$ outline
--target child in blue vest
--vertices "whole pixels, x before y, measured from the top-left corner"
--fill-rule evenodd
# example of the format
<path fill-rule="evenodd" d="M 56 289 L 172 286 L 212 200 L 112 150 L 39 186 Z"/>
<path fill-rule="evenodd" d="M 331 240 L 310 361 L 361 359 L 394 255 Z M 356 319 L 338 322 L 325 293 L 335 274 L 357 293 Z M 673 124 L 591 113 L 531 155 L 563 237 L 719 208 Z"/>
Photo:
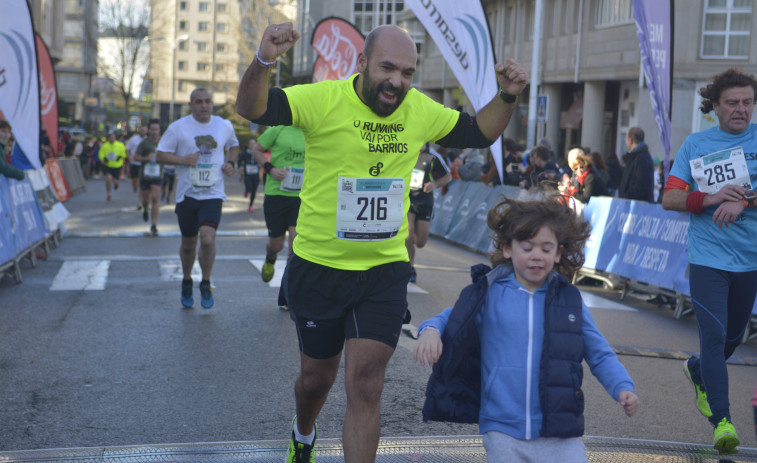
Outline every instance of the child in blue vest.
<path fill-rule="evenodd" d="M 593 373 L 612 397 L 619 402 L 628 416 L 635 415 L 639 404 L 632 380 L 596 326 L 578 290 L 566 279 L 583 266 L 583 245 L 589 236 L 590 226 L 559 200 L 551 198 L 539 201 L 517 201 L 506 199 L 488 212 L 488 225 L 494 232 L 495 250 L 491 257 L 494 269 L 479 264 L 471 269 L 473 283 L 462 290 L 456 305 L 421 323 L 414 355 L 417 362 L 434 366 L 428 385 L 423 412 L 424 421 L 478 422 L 489 462 L 586 462 L 587 458 L 581 437 L 584 432 L 584 399 L 581 389 L 583 370 L 581 363 L 585 359 Z"/>

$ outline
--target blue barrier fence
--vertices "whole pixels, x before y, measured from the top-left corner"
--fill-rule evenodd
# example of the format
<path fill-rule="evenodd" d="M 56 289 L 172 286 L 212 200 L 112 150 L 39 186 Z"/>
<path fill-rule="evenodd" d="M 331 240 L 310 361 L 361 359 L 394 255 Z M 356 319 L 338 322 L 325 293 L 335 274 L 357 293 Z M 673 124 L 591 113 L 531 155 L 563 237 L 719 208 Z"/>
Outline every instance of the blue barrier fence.
<path fill-rule="evenodd" d="M 584 218 L 592 224 L 592 234 L 585 247 L 585 268 L 648 284 L 689 296 L 688 265 L 688 214 L 664 210 L 661 205 L 608 197 L 594 197 L 584 208 Z M 491 231 L 486 224 L 486 213 L 504 197 L 517 198 L 520 192 L 519 188 L 506 186 L 488 187 L 481 183 L 456 180 L 450 183 L 447 194 L 435 189 L 434 213 L 430 225 L 430 233 L 485 253 L 492 249 Z M 757 316 L 757 300 L 752 312 Z"/>

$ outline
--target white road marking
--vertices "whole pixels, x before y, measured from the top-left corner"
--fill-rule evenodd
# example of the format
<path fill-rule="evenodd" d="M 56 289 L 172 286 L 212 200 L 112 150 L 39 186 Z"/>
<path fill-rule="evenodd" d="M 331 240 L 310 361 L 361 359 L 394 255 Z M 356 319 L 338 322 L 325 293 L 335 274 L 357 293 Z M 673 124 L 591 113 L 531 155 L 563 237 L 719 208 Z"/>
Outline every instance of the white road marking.
<path fill-rule="evenodd" d="M 277 259 L 274 265 L 274 274 L 272 280 L 267 283 L 270 287 L 281 287 L 281 281 L 286 265 L 286 259 Z M 260 272 L 262 272 L 262 266 L 266 259 L 250 259 L 249 262 Z"/>
<path fill-rule="evenodd" d="M 585 291 L 580 291 L 584 302 L 589 308 L 624 311 L 638 312 L 638 309 L 601 297 Z"/>
<path fill-rule="evenodd" d="M 160 263 L 160 273 L 162 281 L 181 281 L 183 278 L 183 272 L 180 260 L 167 260 Z M 192 268 L 191 276 L 194 281 L 200 281 L 202 278 L 202 273 L 198 262 L 196 259 Z"/>
<path fill-rule="evenodd" d="M 55 277 L 49 289 L 53 291 L 82 290 L 104 290 L 108 276 L 110 261 L 106 260 L 98 261 L 68 261 L 64 262 Z"/>

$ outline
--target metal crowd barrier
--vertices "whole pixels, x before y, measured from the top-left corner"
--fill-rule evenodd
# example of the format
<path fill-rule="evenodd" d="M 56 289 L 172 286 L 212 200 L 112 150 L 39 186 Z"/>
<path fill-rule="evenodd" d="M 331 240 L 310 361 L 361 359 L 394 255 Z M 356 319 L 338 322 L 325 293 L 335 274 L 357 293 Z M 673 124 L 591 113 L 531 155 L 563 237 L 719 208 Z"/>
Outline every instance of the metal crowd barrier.
<path fill-rule="evenodd" d="M 80 163 L 78 158 L 58 158 L 58 162 L 60 165 L 67 183 L 68 183 L 69 189 L 72 195 L 75 195 L 82 191 L 86 191 L 86 182 L 82 172 Z"/>
<path fill-rule="evenodd" d="M 288 441 L 251 441 L 240 442 L 181 444 L 39 450 L 0 452 L 0 462 L 47 462 L 51 461 L 121 463 L 156 463 L 211 462 L 280 463 L 286 454 Z M 757 462 L 757 448 L 742 448 L 736 455 L 720 456 L 711 446 L 670 442 L 587 436 L 583 438 L 587 451 L 588 461 L 592 463 L 627 463 L 656 462 L 660 463 L 689 462 Z M 382 463 L 486 463 L 486 455 L 479 436 L 447 436 L 443 437 L 413 437 L 381 439 L 375 461 Z M 323 439 L 318 441 L 315 454 L 317 463 L 344 462 L 341 439 Z M 559 455 L 554 461 L 559 462 Z"/>

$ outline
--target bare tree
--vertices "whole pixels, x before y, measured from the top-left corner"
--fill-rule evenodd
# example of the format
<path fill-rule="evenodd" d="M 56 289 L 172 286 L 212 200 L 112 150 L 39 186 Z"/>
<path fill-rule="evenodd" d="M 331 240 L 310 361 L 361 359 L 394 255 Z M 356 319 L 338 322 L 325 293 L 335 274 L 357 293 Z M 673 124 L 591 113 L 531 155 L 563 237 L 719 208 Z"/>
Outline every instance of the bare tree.
<path fill-rule="evenodd" d="M 143 0 L 100 0 L 100 38 L 112 42 L 112 53 L 109 52 L 98 58 L 98 69 L 99 73 L 111 79 L 120 92 L 124 102 L 124 116 L 128 117 L 135 81 L 146 66 L 148 61 L 148 28 L 150 20 L 150 11 Z"/>

